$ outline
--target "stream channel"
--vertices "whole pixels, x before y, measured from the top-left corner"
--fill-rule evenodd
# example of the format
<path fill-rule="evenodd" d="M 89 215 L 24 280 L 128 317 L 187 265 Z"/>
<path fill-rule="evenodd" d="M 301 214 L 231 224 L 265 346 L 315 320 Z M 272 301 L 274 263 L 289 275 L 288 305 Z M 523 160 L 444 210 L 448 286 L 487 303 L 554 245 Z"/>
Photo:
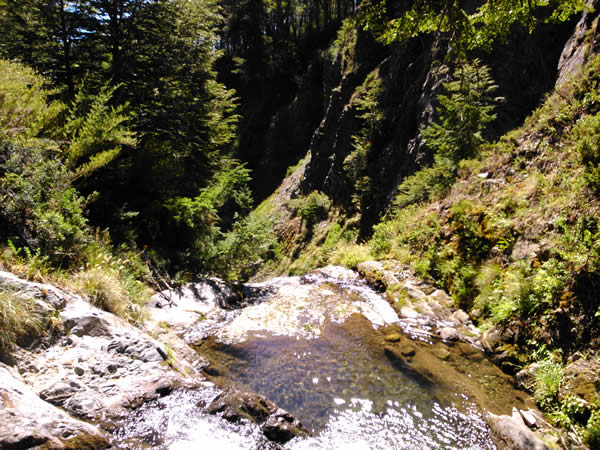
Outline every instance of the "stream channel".
<path fill-rule="evenodd" d="M 115 443 L 116 448 L 199 448 L 240 449 L 284 448 L 299 449 L 496 449 L 484 413 L 510 414 L 512 406 L 529 407 L 531 402 L 524 393 L 514 390 L 509 379 L 475 347 L 463 342 L 445 342 L 434 338 L 432 320 L 422 322 L 415 334 L 415 321 L 400 319 L 384 298 L 370 288 L 353 272 L 331 266 L 301 277 L 285 277 L 244 286 L 244 304 L 235 308 L 223 307 L 222 302 L 195 294 L 194 311 L 199 319 L 181 329 L 183 338 L 198 351 L 210 380 L 205 389 L 175 392 L 143 406 L 122 424 Z M 209 414 L 206 407 L 229 385 L 239 390 L 261 394 L 300 420 L 309 433 L 283 444 L 268 441 L 258 426 L 245 420 L 232 424 L 216 414 Z M 163 308 L 159 313 L 165 321 L 175 324 L 178 319 Z M 190 300 L 180 293 L 179 303 Z"/>

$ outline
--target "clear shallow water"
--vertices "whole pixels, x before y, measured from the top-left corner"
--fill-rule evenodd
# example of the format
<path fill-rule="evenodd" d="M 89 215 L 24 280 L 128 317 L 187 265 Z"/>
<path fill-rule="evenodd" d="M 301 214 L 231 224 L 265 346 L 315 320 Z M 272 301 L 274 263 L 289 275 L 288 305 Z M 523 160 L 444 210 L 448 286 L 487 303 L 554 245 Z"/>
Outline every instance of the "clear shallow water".
<path fill-rule="evenodd" d="M 488 428 L 476 407 L 461 395 L 441 390 L 417 374 L 401 370 L 390 363 L 371 336 L 365 335 L 364 330 L 331 323 L 326 325 L 320 339 L 308 339 L 255 333 L 245 342 L 234 345 L 214 344 L 213 353 L 228 370 L 228 378 L 239 386 L 261 393 L 300 419 L 313 432 L 311 437 L 292 440 L 284 448 L 296 449 L 494 449 Z M 123 426 L 116 442 L 116 448 L 158 448 L 181 449 L 209 448 L 230 449 L 267 449 L 280 447 L 267 441 L 257 426 L 250 424 L 231 424 L 218 417 L 205 414 L 201 406 L 210 403 L 219 392 L 215 387 L 195 392 L 178 392 L 142 407 Z"/>
<path fill-rule="evenodd" d="M 344 282 L 319 273 L 299 278 L 284 278 L 262 285 L 266 293 L 254 305 L 234 313 L 223 322 L 215 320 L 209 333 L 201 330 L 198 340 L 189 338 L 188 342 L 196 342 L 201 354 L 214 363 L 226 380 L 244 389 L 262 394 L 297 417 L 312 433 L 311 437 L 294 439 L 284 447 L 294 449 L 495 449 L 481 412 L 462 393 L 460 383 L 451 392 L 437 386 L 399 360 L 390 361 L 383 350 L 389 343 L 373 327 L 395 322 L 398 318 L 383 298 L 353 278 Z M 219 393 L 216 388 L 195 392 L 178 392 L 144 406 L 123 423 L 115 441 L 116 448 L 265 449 L 281 447 L 266 440 L 256 425 L 248 423 L 230 424 L 219 417 L 206 414 L 202 409 Z M 205 339 L 210 333 L 217 337 Z M 464 370 L 471 372 L 471 367 L 465 366 Z"/>
<path fill-rule="evenodd" d="M 262 394 L 297 417 L 314 434 L 311 438 L 293 441 L 286 446 L 293 448 L 403 449 L 407 448 L 482 449 L 495 448 L 490 437 L 489 430 L 477 408 L 461 395 L 441 390 L 416 373 L 394 367 L 374 341 L 374 336 L 365 335 L 365 330 L 329 323 L 319 339 L 307 339 L 255 333 L 245 342 L 233 345 L 215 345 L 215 350 L 221 353 L 229 371 L 228 378 L 242 387 Z"/>

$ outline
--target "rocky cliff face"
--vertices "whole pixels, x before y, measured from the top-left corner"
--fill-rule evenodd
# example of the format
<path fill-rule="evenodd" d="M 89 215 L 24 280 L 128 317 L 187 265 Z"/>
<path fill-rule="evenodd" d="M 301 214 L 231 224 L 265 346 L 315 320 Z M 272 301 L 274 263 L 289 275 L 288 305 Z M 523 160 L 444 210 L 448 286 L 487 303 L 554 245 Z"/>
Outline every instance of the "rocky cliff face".
<path fill-rule="evenodd" d="M 353 184 L 343 162 L 354 149 L 352 136 L 358 135 L 366 124 L 360 119 L 359 88 L 371 71 L 376 70 L 383 87 L 378 106 L 384 114 L 378 132 L 372 136 L 365 173 L 373 182 L 371 200 L 362 213 L 362 230 L 369 230 L 383 211 L 388 207 L 399 182 L 432 158 L 418 131 L 428 124 L 434 113 L 436 101 L 444 75 L 439 69 L 444 56 L 443 44 L 424 38 L 384 48 L 378 45 L 368 33 L 359 32 L 353 48 L 351 61 L 344 60 L 344 51 L 340 52 L 334 61 L 325 65 L 323 86 L 326 105 L 322 120 L 312 137 L 309 150 L 310 158 L 301 187 L 304 194 L 318 189 L 330 196 L 336 204 L 348 208 L 352 207 Z M 523 30 L 516 30 L 508 43 L 497 46 L 493 53 L 478 55 L 484 62 L 492 67 L 493 75 L 500 88 L 498 94 L 507 99 L 498 111 L 498 119 L 488 134 L 493 138 L 517 126 L 555 84 L 560 60 L 561 76 L 567 76 L 572 67 L 581 63 L 581 51 L 563 51 L 564 46 L 577 47 L 578 37 L 583 32 L 580 25 L 572 38 L 574 22 L 560 25 L 543 25 L 532 36 Z M 587 15 L 584 23 L 591 23 L 592 19 Z"/>

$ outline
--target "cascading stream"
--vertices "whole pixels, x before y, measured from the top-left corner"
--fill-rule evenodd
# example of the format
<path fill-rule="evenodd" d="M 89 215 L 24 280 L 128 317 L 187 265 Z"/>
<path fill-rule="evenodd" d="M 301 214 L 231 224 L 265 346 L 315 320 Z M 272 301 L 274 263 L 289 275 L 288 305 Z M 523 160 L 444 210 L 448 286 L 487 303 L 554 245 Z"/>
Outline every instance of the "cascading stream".
<path fill-rule="evenodd" d="M 481 410 L 480 405 L 511 404 L 513 391 L 499 371 L 467 344 L 423 343 L 403 336 L 396 313 L 383 298 L 360 281 L 354 272 L 339 268 L 327 268 L 302 277 L 284 277 L 247 286 L 254 294 L 248 306 L 236 311 L 225 311 L 216 304 L 198 306 L 203 312 L 202 319 L 186 329 L 184 336 L 209 363 L 207 373 L 212 373 L 217 384 L 233 385 L 238 389 L 261 394 L 299 419 L 312 432 L 310 437 L 298 437 L 285 444 L 285 448 L 358 448 L 362 449 L 455 448 L 489 449 L 495 447 Z M 207 397 L 218 395 L 218 388 L 207 388 L 206 392 L 176 393 L 146 406 L 123 423 L 118 442 L 126 442 L 125 447 L 182 448 L 207 439 L 222 442 L 221 448 L 281 448 L 266 440 L 256 425 L 242 421 L 234 425 L 206 412 Z"/>

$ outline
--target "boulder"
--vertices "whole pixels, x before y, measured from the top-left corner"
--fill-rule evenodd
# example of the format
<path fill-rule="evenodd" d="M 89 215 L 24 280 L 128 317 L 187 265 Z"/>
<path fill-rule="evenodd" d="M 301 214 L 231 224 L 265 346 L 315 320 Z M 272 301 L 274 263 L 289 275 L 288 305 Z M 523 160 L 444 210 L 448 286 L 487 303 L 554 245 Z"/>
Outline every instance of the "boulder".
<path fill-rule="evenodd" d="M 461 324 L 466 324 L 470 322 L 470 318 L 468 314 L 464 311 L 460 309 L 456 311 L 450 316 L 451 320 L 453 320 Z"/>
<path fill-rule="evenodd" d="M 0 389 L 0 448 L 13 449 L 29 448 L 36 446 L 44 446 L 52 448 L 100 448 L 107 447 L 109 443 L 107 435 L 97 427 L 71 417 L 63 411 L 38 397 L 32 389 L 24 383 L 20 376 L 12 369 L 0 362 L 0 378 L 2 382 Z"/>
<path fill-rule="evenodd" d="M 442 340 L 447 341 L 458 341 L 460 338 L 460 334 L 455 328 L 451 327 L 443 327 L 438 331 L 440 336 Z"/>
<path fill-rule="evenodd" d="M 562 390 L 564 394 L 571 394 L 579 397 L 590 403 L 594 403 L 600 395 L 600 359 L 596 356 L 587 359 L 581 358 L 568 364 L 565 370 L 564 384 Z"/>
<path fill-rule="evenodd" d="M 207 408 L 207 412 L 211 414 L 218 414 L 225 419 L 231 422 L 236 423 L 244 419 L 259 425 L 263 433 L 269 440 L 283 444 L 295 437 L 305 435 L 309 433 L 296 418 L 260 394 L 241 391 L 231 388 L 217 397 Z"/>
<path fill-rule="evenodd" d="M 513 412 L 511 416 L 505 415 L 497 415 L 489 413 L 485 416 L 491 431 L 495 442 L 498 448 L 516 450 L 545 450 L 549 448 L 546 445 L 525 423 L 521 415 L 517 409 L 513 407 Z"/>

